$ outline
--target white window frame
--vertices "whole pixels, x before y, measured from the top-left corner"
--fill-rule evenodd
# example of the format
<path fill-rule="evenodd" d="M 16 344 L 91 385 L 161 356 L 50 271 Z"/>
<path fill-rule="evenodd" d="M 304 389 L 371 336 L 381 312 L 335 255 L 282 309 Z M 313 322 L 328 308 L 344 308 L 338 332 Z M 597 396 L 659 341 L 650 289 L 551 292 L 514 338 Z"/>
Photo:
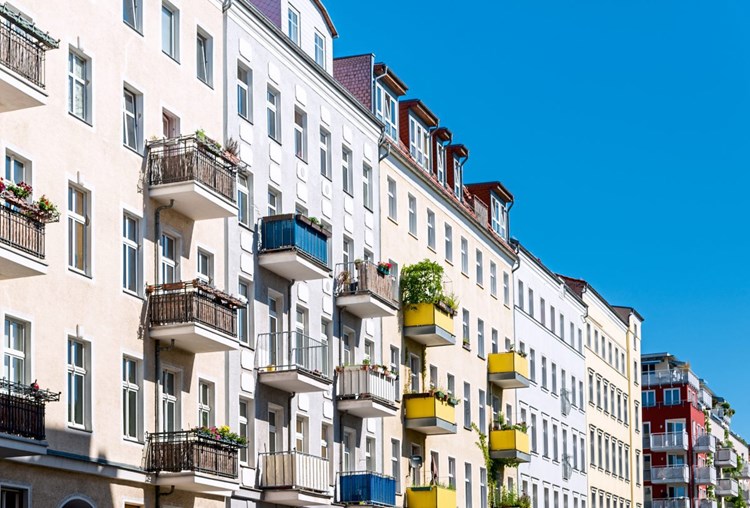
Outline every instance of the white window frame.
<path fill-rule="evenodd" d="M 179 62 L 179 10 L 170 3 L 163 2 L 161 13 L 161 48 L 163 53 L 175 61 Z M 169 25 L 165 24 L 167 13 L 169 14 Z M 165 31 L 168 27 L 170 33 L 166 34 Z M 165 43 L 172 47 L 165 47 Z M 168 35 L 170 40 L 165 40 Z"/>
<path fill-rule="evenodd" d="M 69 52 L 68 67 L 68 112 L 73 116 L 87 123 L 91 124 L 91 60 L 80 53 L 71 49 Z M 77 102 L 80 103 L 81 112 L 77 111 Z M 80 96 L 79 101 L 74 100 Z"/>
<path fill-rule="evenodd" d="M 198 391 L 198 426 L 207 426 L 209 427 L 214 425 L 214 406 L 215 400 L 214 393 L 215 391 L 213 383 L 199 378 Z"/>
<path fill-rule="evenodd" d="M 123 0 L 123 22 L 139 33 L 142 33 L 142 10 L 143 12 L 142 0 Z M 129 9 L 132 14 L 132 20 L 128 20 L 126 16 L 127 9 Z"/>
<path fill-rule="evenodd" d="M 289 4 L 287 15 L 287 35 L 292 42 L 298 46 L 301 46 L 301 31 L 300 12 L 296 8 Z"/>
<path fill-rule="evenodd" d="M 380 83 L 376 83 L 376 117 L 384 123 L 385 127 L 385 133 L 394 140 L 398 140 L 398 123 L 397 116 L 398 108 L 396 99 L 390 95 Z"/>
<path fill-rule="evenodd" d="M 372 179 L 373 171 L 371 166 L 366 163 L 363 163 L 362 175 L 363 195 L 363 206 L 369 210 L 373 210 L 373 184 Z"/>
<path fill-rule="evenodd" d="M 342 175 L 342 187 L 343 191 L 353 197 L 353 152 L 344 145 L 342 148 L 342 161 L 341 165 Z"/>
<path fill-rule="evenodd" d="M 502 238 L 507 240 L 507 211 L 503 203 L 493 195 L 491 195 L 491 213 L 492 229 Z"/>
<path fill-rule="evenodd" d="M 181 373 L 173 368 L 162 368 L 160 383 L 160 423 L 162 432 L 177 431 L 181 429 Z M 168 376 L 172 376 L 174 393 L 168 393 L 165 389 L 165 380 Z M 174 415 L 173 429 L 167 426 L 167 420 L 166 416 L 168 412 L 167 408 L 172 408 Z"/>
<path fill-rule="evenodd" d="M 320 132 L 319 150 L 320 148 L 320 171 L 323 176 L 330 180 L 331 178 L 332 167 L 331 162 L 331 134 L 326 130 L 321 127 Z"/>
<path fill-rule="evenodd" d="M 314 59 L 317 64 L 325 69 L 327 65 L 326 38 L 316 30 L 314 34 Z"/>
<path fill-rule="evenodd" d="M 484 286 L 484 276 L 483 253 L 480 249 L 476 249 L 475 252 L 476 276 L 476 283 L 480 286 Z"/>
<path fill-rule="evenodd" d="M 124 355 L 122 363 L 122 401 L 123 423 L 122 433 L 124 439 L 134 441 L 141 441 L 143 436 L 142 413 L 142 391 L 141 387 L 142 379 L 141 373 L 142 363 L 139 359 Z M 135 429 L 130 429 L 128 424 L 131 413 L 134 413 Z M 131 396 L 134 396 L 134 401 L 131 401 Z M 130 434 L 131 430 L 134 430 L 134 434 Z M 132 372 L 130 368 L 132 365 Z"/>
<path fill-rule="evenodd" d="M 123 94 L 122 110 L 123 116 L 123 145 L 132 150 L 139 151 L 141 145 L 140 141 L 141 137 L 141 118 L 140 109 L 141 95 L 127 87 L 123 87 Z M 132 122 L 132 137 L 129 127 Z M 132 109 L 128 106 L 132 103 Z"/>
<path fill-rule="evenodd" d="M 436 224 L 435 213 L 431 210 L 427 208 L 427 244 L 430 249 L 434 251 L 436 248 Z"/>
<path fill-rule="evenodd" d="M 211 88 L 213 84 L 213 38 L 199 27 L 196 33 L 196 77 Z"/>
<path fill-rule="evenodd" d="M 160 239 L 159 250 L 159 280 L 160 284 L 172 282 L 176 282 L 180 280 L 180 241 L 179 237 L 168 232 L 163 232 Z M 173 249 L 173 258 L 168 257 L 165 252 L 165 240 L 172 241 Z M 165 274 L 167 269 L 171 269 L 173 274 L 172 279 L 166 279 Z"/>
<path fill-rule="evenodd" d="M 3 354 L 2 372 L 0 375 L 0 379 L 6 379 L 23 384 L 27 384 L 30 380 L 30 366 L 31 326 L 28 322 L 6 314 L 4 321 L 4 340 L 0 346 L 0 350 Z M 12 342 L 19 342 L 23 349 L 17 349 L 10 346 Z M 15 364 L 20 364 L 20 375 L 17 371 Z"/>
<path fill-rule="evenodd" d="M 296 106 L 294 109 L 294 150 L 295 156 L 301 160 L 306 162 L 308 152 L 307 147 L 308 143 L 307 140 L 307 115 L 304 110 Z"/>
<path fill-rule="evenodd" d="M 88 275 L 91 269 L 91 235 L 90 206 L 91 200 L 89 191 L 71 183 L 68 190 L 68 268 L 77 273 Z M 82 244 L 83 252 L 78 253 L 75 247 Z M 82 227 L 80 233 L 83 236 L 82 240 L 78 238 L 78 226 Z M 81 213 L 75 210 L 81 201 Z M 78 256 L 82 258 L 79 263 Z"/>
<path fill-rule="evenodd" d="M 398 200 L 397 185 L 396 181 L 389 177 L 387 178 L 388 200 L 388 217 L 394 221 L 398 221 Z"/>
<path fill-rule="evenodd" d="M 280 143 L 281 143 L 281 126 L 279 121 L 281 108 L 280 105 L 281 93 L 269 86 L 266 93 L 267 131 L 268 137 Z"/>
<path fill-rule="evenodd" d="M 445 243 L 445 260 L 452 265 L 453 261 L 453 241 L 452 243 L 453 235 L 453 230 L 451 225 L 446 222 L 444 226 Z"/>
<path fill-rule="evenodd" d="M 468 256 L 468 240 L 462 236 L 460 240 L 461 260 L 461 270 L 462 274 L 468 276 L 468 269 L 469 265 Z"/>
<path fill-rule="evenodd" d="M 250 400 L 240 397 L 238 405 L 238 435 L 245 438 L 248 444 L 248 446 L 240 449 L 239 454 L 239 458 L 240 464 L 250 466 L 249 461 L 252 454 L 249 452 L 249 445 L 251 441 L 250 429 L 251 413 L 251 404 Z"/>
<path fill-rule="evenodd" d="M 72 428 L 90 430 L 91 398 L 91 374 L 90 351 L 91 343 L 86 341 L 79 337 L 68 336 L 67 371 L 68 383 L 67 398 L 68 414 L 67 418 L 68 426 Z M 74 350 L 79 347 L 81 348 L 80 363 L 74 357 Z M 80 379 L 80 393 L 76 391 L 74 380 Z M 77 414 L 76 405 L 80 400 L 80 415 Z"/>
<path fill-rule="evenodd" d="M 429 170 L 430 166 L 429 141 L 430 136 L 428 130 L 418 121 L 414 117 L 410 116 L 409 121 L 410 154 L 423 169 Z"/>
<path fill-rule="evenodd" d="M 123 212 L 122 258 L 123 290 L 128 293 L 138 296 L 140 296 L 142 287 L 141 236 L 141 219 L 138 217 L 128 212 Z M 128 224 L 133 224 L 132 229 Z M 132 281 L 134 287 L 130 287 Z"/>
<path fill-rule="evenodd" d="M 254 222 L 254 217 L 253 215 L 254 209 L 251 201 L 252 197 L 250 176 L 239 174 L 237 180 L 237 186 L 238 218 L 238 223 L 249 228 L 253 226 Z"/>
<path fill-rule="evenodd" d="M 417 201 L 415 196 L 409 193 L 408 196 L 408 226 L 410 234 L 416 237 L 418 233 L 417 228 L 418 228 L 417 215 Z"/>
<path fill-rule="evenodd" d="M 490 261 L 490 293 L 492 297 L 497 297 L 497 266 L 494 261 Z"/>
<path fill-rule="evenodd" d="M 237 112 L 240 117 L 252 123 L 253 115 L 253 74 L 251 69 L 250 69 L 238 61 L 237 68 Z"/>

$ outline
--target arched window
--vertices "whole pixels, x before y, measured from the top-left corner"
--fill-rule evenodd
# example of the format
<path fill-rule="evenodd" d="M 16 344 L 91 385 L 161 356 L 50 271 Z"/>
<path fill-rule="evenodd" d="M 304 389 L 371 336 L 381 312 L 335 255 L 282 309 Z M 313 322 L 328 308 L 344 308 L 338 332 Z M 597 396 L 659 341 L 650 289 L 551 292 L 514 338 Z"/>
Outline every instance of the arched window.
<path fill-rule="evenodd" d="M 89 502 L 79 498 L 77 499 L 73 499 L 68 501 L 61 506 L 61 508 L 95 508 L 94 505 Z"/>

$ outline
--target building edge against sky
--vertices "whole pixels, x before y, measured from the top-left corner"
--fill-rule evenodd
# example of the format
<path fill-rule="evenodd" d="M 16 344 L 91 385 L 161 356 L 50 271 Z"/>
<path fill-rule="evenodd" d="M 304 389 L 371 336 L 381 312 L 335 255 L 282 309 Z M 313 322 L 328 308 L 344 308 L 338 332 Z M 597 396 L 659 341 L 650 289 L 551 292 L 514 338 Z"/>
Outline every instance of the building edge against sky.
<path fill-rule="evenodd" d="M 337 30 L 320 0 L 192 0 L 178 3 L 123 0 L 123 6 L 85 6 L 97 23 L 75 24 L 72 9 L 25 0 L 0 6 L 0 147 L 6 160 L 0 214 L 0 309 L 4 322 L 0 395 L 0 502 L 12 507 L 268 506 L 360 505 L 428 507 L 485 506 L 492 478 L 472 424 L 488 435 L 488 455 L 503 464 L 501 485 L 528 494 L 536 508 L 634 508 L 644 504 L 641 417 L 641 316 L 633 308 L 612 306 L 585 281 L 555 274 L 510 235 L 509 213 L 515 198 L 500 182 L 466 183 L 464 175 L 470 149 L 419 99 L 407 97 L 408 85 L 371 54 L 332 58 Z M 729 406 L 712 394 L 713 434 L 747 458 L 747 446 L 728 428 Z M 402 302 L 398 279 L 424 284 L 414 267 L 440 274 L 435 294 Z M 711 491 L 699 488 L 688 496 L 668 490 L 663 508 L 703 506 Z M 722 505 L 747 493 L 744 476 L 717 479 Z M 60 294 L 66 295 L 40 310 L 40 295 Z M 645 504 L 656 502 L 647 482 Z M 57 215 L 46 198 L 62 208 Z"/>

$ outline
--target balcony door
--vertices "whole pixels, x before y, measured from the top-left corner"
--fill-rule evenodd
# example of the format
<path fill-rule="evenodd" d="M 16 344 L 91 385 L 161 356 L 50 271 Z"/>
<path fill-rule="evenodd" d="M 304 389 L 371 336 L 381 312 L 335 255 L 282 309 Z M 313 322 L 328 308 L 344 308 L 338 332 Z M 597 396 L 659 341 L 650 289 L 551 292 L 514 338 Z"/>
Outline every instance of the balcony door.
<path fill-rule="evenodd" d="M 419 380 L 421 373 L 421 361 L 420 357 L 414 354 L 409 354 L 409 365 L 411 378 L 410 381 L 411 393 L 420 393 L 420 385 Z"/>
<path fill-rule="evenodd" d="M 668 494 L 668 498 L 687 498 L 687 490 L 685 486 L 669 486 L 667 490 Z"/>
<path fill-rule="evenodd" d="M 666 432 L 673 434 L 677 433 L 682 434 L 685 430 L 685 424 L 684 420 L 680 420 L 676 421 L 666 421 Z"/>
<path fill-rule="evenodd" d="M 668 454 L 667 457 L 667 466 L 682 466 L 686 465 L 686 459 L 684 455 Z"/>
<path fill-rule="evenodd" d="M 278 352 L 280 348 L 280 341 L 277 334 L 282 330 L 280 318 L 280 312 L 281 308 L 280 299 L 274 296 L 269 296 L 268 299 L 268 345 L 267 343 L 269 358 L 268 365 L 277 365 L 279 360 L 278 356 Z"/>
<path fill-rule="evenodd" d="M 179 377 L 177 373 L 166 369 L 162 373 L 162 413 L 161 432 L 174 432 L 180 430 L 180 394 Z"/>

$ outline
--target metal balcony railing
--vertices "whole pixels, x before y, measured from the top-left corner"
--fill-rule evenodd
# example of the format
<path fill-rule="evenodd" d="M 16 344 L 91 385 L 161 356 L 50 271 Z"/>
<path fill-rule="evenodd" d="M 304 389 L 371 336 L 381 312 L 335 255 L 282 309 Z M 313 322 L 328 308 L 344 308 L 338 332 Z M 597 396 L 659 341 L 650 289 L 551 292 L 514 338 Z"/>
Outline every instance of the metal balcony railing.
<path fill-rule="evenodd" d="M 57 48 L 60 43 L 41 31 L 32 24 L 6 6 L 0 4 L 0 64 L 18 74 L 39 88 L 45 88 L 45 55 L 47 50 Z"/>
<path fill-rule="evenodd" d="M 340 296 L 369 293 L 393 307 L 399 307 L 399 293 L 397 280 L 390 272 L 369 261 L 356 261 L 351 263 L 341 263 L 336 266 L 336 296 Z"/>
<path fill-rule="evenodd" d="M 381 366 L 367 365 L 337 367 L 337 393 L 339 399 L 359 399 L 368 398 L 377 400 L 390 406 L 396 406 L 396 402 L 398 386 L 398 379 L 395 375 L 385 372 Z"/>
<path fill-rule="evenodd" d="M 232 161 L 226 158 L 221 151 L 195 135 L 160 140 L 149 143 L 148 156 L 148 178 L 150 186 L 154 186 L 194 181 L 203 184 L 222 198 L 232 203 L 236 203 L 236 181 L 237 165 Z"/>
<path fill-rule="evenodd" d="M 149 316 L 151 326 L 159 326 L 194 323 L 200 323 L 232 337 L 237 337 L 237 309 L 245 305 L 244 302 L 197 280 L 150 286 L 146 288 L 149 296 Z"/>
<path fill-rule="evenodd" d="M 18 211 L 13 209 L 6 204 L 0 203 L 0 243 L 4 244 L 31 255 L 39 259 L 45 259 L 45 224 L 29 217 Z M 0 22 L 0 30 L 2 30 L 2 25 Z"/>
<path fill-rule="evenodd" d="M 737 496 L 739 491 L 738 483 L 736 479 L 730 478 L 721 478 L 717 480 L 715 492 L 717 496 L 727 497 L 732 496 Z"/>
<path fill-rule="evenodd" d="M 663 433 L 650 434 L 651 441 L 650 444 L 650 450 L 669 449 L 687 449 L 688 445 L 688 435 L 686 431 L 681 432 Z"/>
<path fill-rule="evenodd" d="M 260 253 L 279 251 L 292 250 L 329 269 L 328 258 L 328 241 L 330 234 L 322 227 L 300 214 L 270 215 L 261 219 Z"/>
<path fill-rule="evenodd" d="M 184 431 L 166 432 L 147 434 L 147 450 L 145 458 L 145 470 L 151 472 L 179 472 L 188 471 L 204 473 L 225 478 L 238 479 L 238 450 L 243 447 L 237 444 L 218 440 L 203 436 L 196 430 Z"/>
<path fill-rule="evenodd" d="M 693 446 L 695 450 L 701 452 L 706 451 L 715 452 L 717 441 L 714 435 L 708 434 L 701 434 L 703 435 L 696 436 L 694 440 Z"/>
<path fill-rule="evenodd" d="M 41 441 L 45 439 L 45 403 L 59 400 L 60 394 L 40 389 L 35 386 L 24 385 L 0 378 L 0 434 L 7 434 Z"/>
<path fill-rule="evenodd" d="M 652 508 L 690 508 L 690 499 L 685 497 L 679 498 L 672 498 L 652 499 Z"/>
<path fill-rule="evenodd" d="M 726 409 L 722 407 L 716 407 L 711 410 L 711 416 L 720 421 L 722 421 L 728 425 L 732 424 L 731 423 L 732 417 L 730 413 Z"/>
<path fill-rule="evenodd" d="M 670 483 L 687 483 L 689 478 L 689 471 L 687 465 L 676 465 L 678 466 L 654 467 L 651 468 L 651 482 Z"/>
<path fill-rule="evenodd" d="M 690 370 L 684 369 L 663 369 L 649 372 L 643 372 L 641 378 L 643 386 L 647 387 L 651 386 L 670 385 L 682 384 L 689 383 L 699 390 L 700 384 L 699 379 Z"/>
<path fill-rule="evenodd" d="M 715 485 L 717 480 L 716 468 L 710 466 L 700 467 L 697 466 L 693 468 L 694 483 L 698 484 L 707 485 L 705 484 Z"/>
<path fill-rule="evenodd" d="M 701 388 L 699 392 L 699 401 L 702 406 L 706 408 L 711 408 L 713 403 L 712 395 L 708 392 L 702 388 Z"/>
<path fill-rule="evenodd" d="M 331 372 L 328 354 L 328 345 L 318 341 L 298 331 L 263 334 L 258 335 L 256 347 L 256 367 L 262 372 L 300 370 L 330 380 Z"/>
<path fill-rule="evenodd" d="M 395 497 L 396 491 L 395 478 L 374 472 L 346 472 L 339 473 L 338 490 L 336 498 L 338 503 L 347 504 L 359 504 L 373 506 L 396 506 L 396 501 Z"/>
<path fill-rule="evenodd" d="M 329 492 L 329 463 L 327 459 L 295 451 L 288 452 L 260 453 L 260 466 L 261 470 L 260 481 L 260 487 L 266 489 L 295 489 L 314 492 Z"/>

